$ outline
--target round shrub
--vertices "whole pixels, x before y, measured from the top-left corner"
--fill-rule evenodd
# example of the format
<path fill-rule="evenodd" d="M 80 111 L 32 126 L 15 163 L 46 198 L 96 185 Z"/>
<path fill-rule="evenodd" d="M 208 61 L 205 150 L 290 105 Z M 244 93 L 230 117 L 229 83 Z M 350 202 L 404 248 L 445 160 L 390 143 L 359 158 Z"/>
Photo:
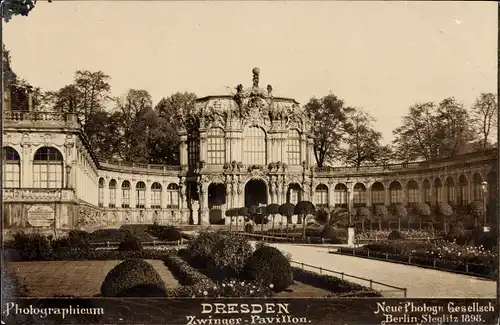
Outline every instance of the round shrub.
<path fill-rule="evenodd" d="M 256 250 L 248 260 L 245 266 L 243 274 L 249 280 L 254 281 L 258 281 L 264 285 L 269 287 L 272 283 L 274 291 L 281 291 L 289 287 L 293 282 L 293 270 L 288 259 L 284 256 L 282 252 L 276 248 L 271 246 L 262 246 Z"/>
<path fill-rule="evenodd" d="M 244 232 L 245 231 L 247 233 L 252 233 L 254 232 L 254 228 L 253 224 L 249 223 L 245 224 Z"/>
<path fill-rule="evenodd" d="M 403 240 L 404 238 L 404 236 L 398 231 L 395 230 L 391 232 L 388 236 L 388 240 Z"/>
<path fill-rule="evenodd" d="M 127 236 L 119 245 L 118 250 L 123 251 L 139 251 L 143 250 L 143 248 L 142 241 L 138 238 L 131 236 Z"/>
<path fill-rule="evenodd" d="M 115 297 L 140 296 L 144 297 L 153 296 L 166 296 L 166 287 L 160 276 L 150 264 L 143 260 L 139 259 L 128 259 L 114 267 L 106 276 L 101 286 L 101 295 L 104 297 Z"/>
<path fill-rule="evenodd" d="M 220 233 L 216 233 L 216 241 L 210 254 L 208 260 L 208 266 L 218 278 L 224 279 L 228 278 L 237 277 L 242 270 L 247 260 L 251 255 L 253 250 L 251 245 L 247 238 L 232 233 L 226 234 Z"/>
<path fill-rule="evenodd" d="M 44 260 L 49 258 L 52 252 L 50 242 L 47 237 L 37 233 L 32 234 L 27 234 L 22 232 L 14 234 L 14 247 L 18 249 L 23 260 Z"/>

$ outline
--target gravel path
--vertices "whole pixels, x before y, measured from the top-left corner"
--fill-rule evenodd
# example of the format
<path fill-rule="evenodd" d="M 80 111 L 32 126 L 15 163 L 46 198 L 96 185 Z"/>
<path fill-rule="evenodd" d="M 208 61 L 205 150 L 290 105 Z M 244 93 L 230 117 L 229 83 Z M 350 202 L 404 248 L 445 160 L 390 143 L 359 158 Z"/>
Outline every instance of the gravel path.
<path fill-rule="evenodd" d="M 304 263 L 331 270 L 369 279 L 399 287 L 407 287 L 408 298 L 460 298 L 464 297 L 471 298 L 496 298 L 496 282 L 480 278 L 447 272 L 381 261 L 377 261 L 354 257 L 329 254 L 327 248 L 312 247 L 289 244 L 271 244 L 279 249 L 292 255 L 292 259 L 297 262 Z M 381 290 L 384 296 L 395 297 L 401 297 L 401 293 L 387 291 L 380 286 L 374 285 L 374 289 Z M 345 279 L 362 285 L 369 286 L 369 282 L 345 277 Z"/>

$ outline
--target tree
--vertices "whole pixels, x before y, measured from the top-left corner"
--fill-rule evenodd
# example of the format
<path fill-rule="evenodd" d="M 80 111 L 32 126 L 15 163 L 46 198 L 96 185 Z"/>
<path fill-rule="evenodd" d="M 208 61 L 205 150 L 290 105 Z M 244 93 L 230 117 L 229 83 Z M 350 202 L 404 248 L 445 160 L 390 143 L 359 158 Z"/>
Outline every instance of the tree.
<path fill-rule="evenodd" d="M 327 225 L 329 222 L 329 213 L 326 209 L 322 208 L 320 208 L 316 213 L 315 220 L 321 225 Z"/>
<path fill-rule="evenodd" d="M 155 108 L 159 116 L 166 119 L 173 127 L 177 131 L 179 130 L 180 124 L 181 119 L 178 117 L 192 115 L 194 108 L 195 101 L 197 97 L 194 93 L 190 93 L 186 92 L 182 93 L 181 92 L 177 92 L 168 97 L 163 97 L 158 103 Z"/>
<path fill-rule="evenodd" d="M 401 161 L 410 161 L 420 159 L 430 160 L 442 157 L 454 156 L 463 152 L 469 142 L 474 139 L 471 127 L 471 120 L 467 111 L 455 98 L 451 97 L 445 99 L 436 105 L 432 102 L 422 103 L 418 103 L 410 107 L 409 114 L 403 117 L 402 125 L 394 130 L 393 133 L 395 138 L 393 142 L 397 158 Z"/>
<path fill-rule="evenodd" d="M 305 239 L 307 223 L 307 216 L 310 214 L 315 214 L 315 207 L 313 203 L 309 201 L 299 201 L 295 207 L 295 212 L 298 216 L 300 222 L 300 219 L 304 219 L 302 221 L 303 235 L 303 239 Z"/>
<path fill-rule="evenodd" d="M 230 233 L 232 230 L 233 217 L 235 216 L 236 209 L 232 208 L 228 209 L 227 209 L 225 213 L 226 217 L 228 217 L 230 218 L 229 229 Z"/>
<path fill-rule="evenodd" d="M 388 210 L 386 206 L 384 205 L 376 205 L 375 208 L 375 215 L 378 220 L 379 224 L 379 230 L 383 229 L 382 228 L 382 221 L 388 218 Z"/>
<path fill-rule="evenodd" d="M 28 16 L 31 11 L 35 6 L 37 1 L 35 0 L 2 0 L 2 12 L 3 18 L 7 23 L 11 20 L 13 16 L 19 15 L 24 16 Z M 49 3 L 53 1 L 48 0 Z"/>
<path fill-rule="evenodd" d="M 473 118 L 476 133 L 479 135 L 482 140 L 481 143 L 483 149 L 487 148 L 491 134 L 497 129 L 498 110 L 496 94 L 491 93 L 482 93 L 476 100 L 471 110 L 472 120 Z"/>
<path fill-rule="evenodd" d="M 403 204 L 396 204 L 394 207 L 393 213 L 396 217 L 398 220 L 398 231 L 401 232 L 401 220 L 403 220 L 407 218 L 408 216 L 408 212 L 406 208 Z"/>
<path fill-rule="evenodd" d="M 474 227 L 477 228 L 478 222 L 478 220 L 483 220 L 485 215 L 484 204 L 480 201 L 474 201 L 469 204 L 468 209 L 469 207 L 469 212 L 472 216 L 474 220 Z"/>
<path fill-rule="evenodd" d="M 13 70 L 12 69 L 11 64 L 11 60 L 10 51 L 4 46 L 6 45 L 2 45 L 3 47 L 3 71 L 4 83 L 6 87 L 9 87 L 16 82 L 17 78 L 17 76 Z"/>
<path fill-rule="evenodd" d="M 400 161 L 411 161 L 421 159 L 429 160 L 438 157 L 439 145 L 436 139 L 437 128 L 436 113 L 435 115 L 436 107 L 431 101 L 426 103 L 419 103 L 415 104 L 409 108 L 409 113 L 402 118 L 402 125 L 393 131 L 394 138 L 393 143 L 396 156 Z"/>
<path fill-rule="evenodd" d="M 266 214 L 271 216 L 272 218 L 272 230 L 274 233 L 274 229 L 275 215 L 279 213 L 280 205 L 275 203 L 273 203 L 266 206 Z M 262 221 L 262 225 L 264 224 Z"/>
<path fill-rule="evenodd" d="M 371 213 L 369 209 L 365 207 L 359 207 L 358 209 L 357 207 L 356 216 L 361 220 L 362 226 L 362 230 L 364 233 L 364 225 L 365 221 L 369 220 L 370 222 L 370 232 L 372 229 L 372 217 Z"/>
<path fill-rule="evenodd" d="M 62 112 L 70 112 L 77 113 L 81 121 L 84 125 L 84 132 L 88 134 L 88 121 L 92 115 L 104 110 L 105 105 L 109 98 L 111 87 L 109 83 L 110 77 L 101 71 L 94 72 L 86 70 L 76 70 L 73 83 L 65 86 L 56 91 L 51 92 L 52 100 L 55 110 Z"/>
<path fill-rule="evenodd" d="M 472 121 L 467 111 L 462 104 L 458 102 L 455 98 L 451 97 L 440 102 L 437 108 L 437 132 L 436 136 L 439 142 L 439 155 L 443 157 L 452 157 L 463 152 L 463 150 L 467 143 L 474 139 L 473 129 L 471 128 Z"/>
<path fill-rule="evenodd" d="M 373 163 L 378 162 L 380 158 L 385 158 L 386 152 L 380 142 L 382 134 L 374 129 L 373 124 L 376 120 L 367 112 L 361 109 L 355 109 L 348 114 L 351 127 L 347 131 L 345 141 L 347 147 L 340 152 L 341 159 L 348 165 L 353 166 L 358 168 L 362 165 L 367 163 Z"/>
<path fill-rule="evenodd" d="M 450 217 L 452 217 L 453 213 L 453 209 L 452 209 L 451 205 L 445 202 L 442 202 L 438 204 L 437 211 L 443 223 L 443 228 L 446 234 L 447 230 L 446 224 Z M 433 219 L 430 220 L 431 227 L 433 227 Z"/>
<path fill-rule="evenodd" d="M 349 214 L 347 210 L 343 208 L 338 207 L 334 207 L 330 212 L 329 228 L 330 227 L 335 226 L 345 228 L 349 225 Z"/>
<path fill-rule="evenodd" d="M 236 227 L 237 231 L 239 231 L 239 227 L 238 224 L 239 224 L 238 220 L 239 218 L 237 217 L 241 216 L 245 218 L 247 218 L 249 213 L 249 209 L 246 207 L 242 207 L 238 209 L 238 211 L 236 221 Z"/>
<path fill-rule="evenodd" d="M 312 98 L 305 106 L 306 114 L 311 117 L 313 123 L 312 132 L 314 136 L 314 153 L 318 166 L 321 167 L 330 162 L 338 155 L 341 150 L 339 146 L 350 128 L 348 114 L 354 110 L 344 106 L 344 101 L 331 94 L 320 99 Z"/>
<path fill-rule="evenodd" d="M 425 203 L 418 202 L 413 205 L 413 209 L 415 213 L 419 216 L 420 230 L 422 227 L 422 220 L 428 220 L 430 219 L 432 214 L 431 213 L 430 206 Z"/>
<path fill-rule="evenodd" d="M 282 216 L 286 217 L 286 227 L 288 230 L 288 224 L 291 223 L 291 219 L 294 213 L 295 207 L 295 205 L 291 203 L 285 203 L 279 206 L 279 212 Z"/>

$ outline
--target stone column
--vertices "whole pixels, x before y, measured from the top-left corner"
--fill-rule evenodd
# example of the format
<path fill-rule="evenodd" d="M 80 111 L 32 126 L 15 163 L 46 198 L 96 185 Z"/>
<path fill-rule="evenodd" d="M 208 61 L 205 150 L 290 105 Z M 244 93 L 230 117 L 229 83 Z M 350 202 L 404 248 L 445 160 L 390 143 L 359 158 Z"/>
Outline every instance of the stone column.
<path fill-rule="evenodd" d="M 301 163 L 306 160 L 307 160 L 307 136 L 306 138 L 305 134 L 301 133 L 300 140 L 300 146 L 301 150 L 300 155 L 300 163 Z"/>
<path fill-rule="evenodd" d="M 205 161 L 206 163 L 207 157 L 207 137 L 206 132 L 200 132 L 200 147 L 199 149 L 200 161 Z"/>
<path fill-rule="evenodd" d="M 199 223 L 201 225 L 208 225 L 209 223 L 209 219 L 208 198 L 207 199 L 208 192 L 208 184 L 201 183 L 199 185 L 200 207 L 200 211 L 199 216 L 200 214 Z"/>
<path fill-rule="evenodd" d="M 151 186 L 150 181 L 146 181 L 145 197 L 144 204 L 146 209 L 151 207 Z"/>
<path fill-rule="evenodd" d="M 226 131 L 228 132 L 225 132 L 225 136 L 224 140 L 225 146 L 225 161 L 223 162 L 231 162 L 232 160 L 232 142 L 231 144 L 232 139 L 232 135 L 230 131 Z"/>
<path fill-rule="evenodd" d="M 401 188 L 403 195 L 402 201 L 401 203 L 405 206 L 407 206 L 408 202 L 408 193 L 407 182 L 406 184 L 402 184 L 402 190 Z"/>
<path fill-rule="evenodd" d="M 371 208 L 372 206 L 372 196 L 371 187 L 371 183 L 367 183 L 366 185 L 365 183 L 366 189 L 365 188 L 366 194 L 366 199 L 367 207 Z"/>
<path fill-rule="evenodd" d="M 180 136 L 180 144 L 179 148 L 180 152 L 180 163 L 181 167 L 187 167 L 188 163 L 188 148 L 187 141 L 188 139 L 186 134 L 185 133 L 181 133 Z"/>
<path fill-rule="evenodd" d="M 336 202 L 335 201 L 335 195 L 334 197 L 335 191 L 334 191 L 336 184 L 337 183 L 329 183 L 328 186 L 329 190 L 328 191 L 328 197 L 329 207 L 334 207 Z"/>
<path fill-rule="evenodd" d="M 121 187 L 122 181 L 119 177 L 116 180 L 116 206 L 117 208 L 121 208 L 123 202 L 122 201 L 122 191 Z"/>
<path fill-rule="evenodd" d="M 384 204 L 385 206 L 389 206 L 390 204 L 390 197 L 389 184 L 391 183 L 385 183 L 384 186 L 384 196 L 385 196 L 384 200 Z"/>
<path fill-rule="evenodd" d="M 20 166 L 20 175 L 19 173 L 20 181 L 20 186 L 23 188 L 28 188 L 33 187 L 32 177 L 33 173 L 33 168 L 31 167 L 33 164 L 33 157 L 31 157 L 31 145 L 27 143 L 21 143 L 22 150 L 20 158 L 21 159 Z"/>

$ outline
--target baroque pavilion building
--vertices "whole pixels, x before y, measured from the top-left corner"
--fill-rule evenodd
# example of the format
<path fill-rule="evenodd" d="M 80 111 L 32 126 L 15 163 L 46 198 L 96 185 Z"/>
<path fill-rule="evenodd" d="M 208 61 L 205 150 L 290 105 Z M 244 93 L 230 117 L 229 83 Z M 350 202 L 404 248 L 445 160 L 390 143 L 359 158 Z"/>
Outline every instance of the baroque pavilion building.
<path fill-rule="evenodd" d="M 259 85 L 259 68 L 253 69 L 253 85 L 245 89 L 241 84 L 234 95 L 209 96 L 197 99 L 194 111 L 182 115 L 182 128 L 180 132 L 180 166 L 150 165 L 98 160 L 75 113 L 36 112 L 31 109 L 31 100 L 27 111 L 9 111 L 9 96 L 5 97 L 3 179 L 4 229 L 45 228 L 69 229 L 82 226 L 99 227 L 129 223 L 209 224 L 223 220 L 227 209 L 309 200 L 318 207 L 331 208 L 337 206 L 349 208 L 361 206 L 425 203 L 434 206 L 440 202 L 447 202 L 455 206 L 464 206 L 473 201 L 497 202 L 497 161 L 496 150 L 470 154 L 440 160 L 364 167 L 317 167 L 313 150 L 313 139 L 309 131 L 312 123 L 300 105 L 294 99 L 274 96 L 272 85 L 262 89 Z"/>

